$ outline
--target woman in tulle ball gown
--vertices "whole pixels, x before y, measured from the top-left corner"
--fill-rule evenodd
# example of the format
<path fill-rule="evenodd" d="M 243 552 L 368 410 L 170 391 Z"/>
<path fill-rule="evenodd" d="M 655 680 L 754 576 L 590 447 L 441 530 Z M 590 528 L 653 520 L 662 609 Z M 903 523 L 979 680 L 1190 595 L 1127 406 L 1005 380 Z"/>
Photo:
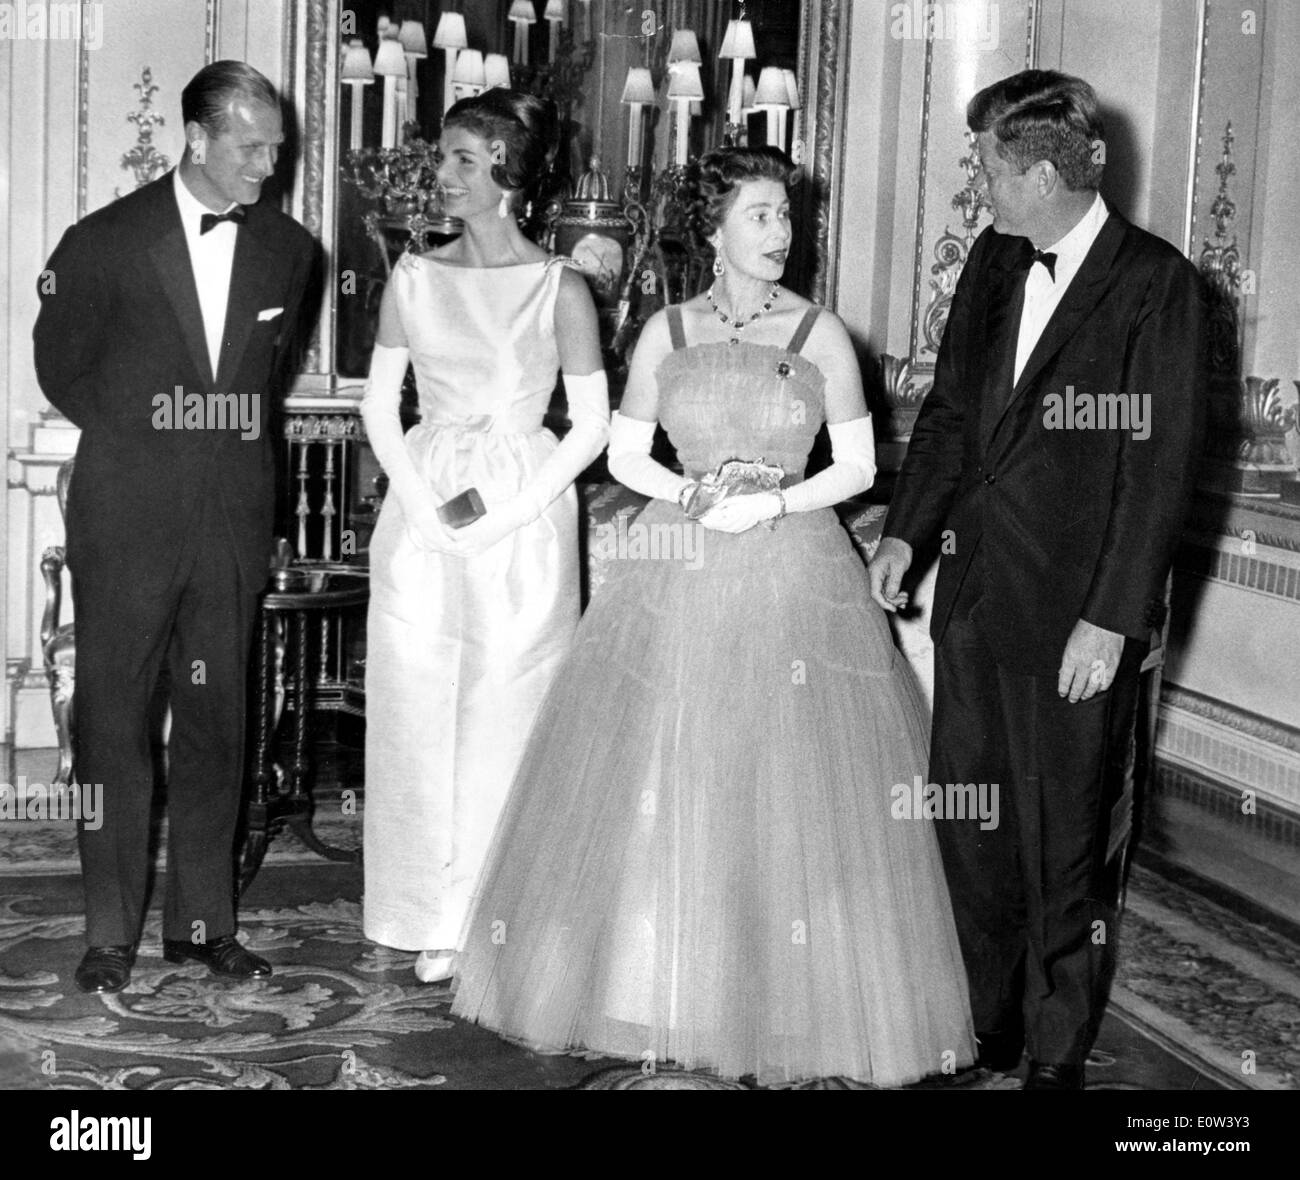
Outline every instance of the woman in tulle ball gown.
<path fill-rule="evenodd" d="M 575 477 L 602 451 L 608 432 L 608 401 L 594 305 L 583 277 L 524 237 L 515 220 L 555 148 L 555 117 L 551 103 L 497 88 L 454 104 L 443 122 L 438 173 L 449 211 L 465 223 L 459 238 L 424 255 L 403 254 L 383 295 L 377 339 L 362 412 L 370 443 L 390 482 L 370 548 L 364 834 L 364 932 L 389 947 L 419 951 L 415 974 L 427 982 L 450 977 L 472 890 L 532 721 L 578 622 L 580 592 Z M 541 423 L 561 370 L 573 427 L 559 444 Z M 415 367 L 421 421 L 403 436 L 399 416 L 400 389 L 409 363 Z M 439 509 L 474 488 L 487 511 L 471 523 L 441 519 Z"/>
<path fill-rule="evenodd" d="M 831 506 L 871 486 L 875 469 L 873 439 L 854 353 L 842 321 L 779 284 L 792 240 L 787 192 L 794 165 L 777 149 L 725 148 L 700 161 L 698 216 L 717 257 L 710 290 L 653 316 L 642 331 L 610 442 L 610 472 L 652 500 L 612 547 L 617 551 L 538 714 L 481 879 L 457 971 L 453 1012 L 535 1047 L 574 1047 L 771 1083 L 830 1076 L 895 1086 L 966 1065 L 975 1057 L 964 973 L 934 833 L 926 821 L 891 817 L 892 788 L 927 770 L 927 723 L 914 675 L 894 647 L 884 614 L 870 599 L 866 569 Z M 780 486 L 723 498 L 695 521 L 701 480 L 731 458 L 780 466 Z M 802 478 L 808 453 L 822 422 L 828 423 L 834 461 L 811 479 Z M 656 422 L 663 423 L 687 474 L 678 476 L 649 457 Z"/>

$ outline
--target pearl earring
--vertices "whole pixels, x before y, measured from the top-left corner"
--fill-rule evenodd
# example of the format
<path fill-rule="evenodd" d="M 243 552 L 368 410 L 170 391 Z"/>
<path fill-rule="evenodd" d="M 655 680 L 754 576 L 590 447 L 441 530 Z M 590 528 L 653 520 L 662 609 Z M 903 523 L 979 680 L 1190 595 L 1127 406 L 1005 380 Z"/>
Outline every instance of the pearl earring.
<path fill-rule="evenodd" d="M 717 277 L 721 277 L 725 271 L 725 267 L 721 255 L 717 253 L 713 262 L 712 267 L 713 274 Z"/>
<path fill-rule="evenodd" d="M 194 164 L 201 164 L 205 161 L 201 143 L 195 142 L 191 144 L 191 159 Z"/>
<path fill-rule="evenodd" d="M 503 219 L 508 218 L 510 210 L 508 198 L 509 193 L 503 193 L 500 199 L 498 207 L 498 216 Z"/>

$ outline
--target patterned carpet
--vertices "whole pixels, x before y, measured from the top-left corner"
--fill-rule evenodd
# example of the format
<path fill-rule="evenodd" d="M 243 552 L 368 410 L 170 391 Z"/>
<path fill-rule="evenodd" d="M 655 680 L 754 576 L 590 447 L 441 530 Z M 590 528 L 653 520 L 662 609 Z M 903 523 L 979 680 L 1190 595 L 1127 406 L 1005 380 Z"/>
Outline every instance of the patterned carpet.
<path fill-rule="evenodd" d="M 0 1087 L 34 1089 L 703 1088 L 753 1088 L 668 1068 L 647 1074 L 638 1065 L 580 1055 L 537 1055 L 448 1016 L 448 990 L 417 984 L 410 969 L 414 955 L 375 947 L 360 932 L 359 867 L 324 863 L 288 835 L 277 839 L 241 913 L 241 938 L 276 965 L 272 979 L 246 982 L 216 981 L 199 965 L 169 965 L 160 957 L 158 912 L 151 912 L 130 987 L 115 996 L 82 996 L 71 981 L 84 931 L 71 824 L 0 824 Z M 1300 1088 L 1300 948 L 1141 868 L 1135 870 L 1122 935 L 1121 966 L 1107 1019 L 1089 1066 L 1090 1089 Z M 319 828 L 328 843 L 356 846 L 360 821 L 322 805 Z M 919 1088 L 1017 1088 L 1018 1078 L 972 1070 Z M 862 1088 L 843 1079 L 821 1079 L 780 1088 Z"/>

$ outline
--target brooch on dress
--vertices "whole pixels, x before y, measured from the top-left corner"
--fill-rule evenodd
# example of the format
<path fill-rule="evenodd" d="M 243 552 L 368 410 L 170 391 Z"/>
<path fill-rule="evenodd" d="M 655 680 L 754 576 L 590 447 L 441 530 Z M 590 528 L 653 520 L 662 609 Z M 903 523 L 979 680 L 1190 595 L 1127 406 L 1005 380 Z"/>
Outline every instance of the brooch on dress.
<path fill-rule="evenodd" d="M 784 380 L 790 376 L 792 369 L 790 363 L 784 360 L 778 363 L 775 370 L 778 377 Z"/>

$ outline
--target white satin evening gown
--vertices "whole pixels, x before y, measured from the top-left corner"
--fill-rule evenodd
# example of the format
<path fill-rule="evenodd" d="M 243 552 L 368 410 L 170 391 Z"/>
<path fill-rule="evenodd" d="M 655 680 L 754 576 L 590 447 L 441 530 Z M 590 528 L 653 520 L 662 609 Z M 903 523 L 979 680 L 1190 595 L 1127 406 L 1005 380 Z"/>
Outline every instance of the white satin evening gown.
<path fill-rule="evenodd" d="M 367 712 L 364 824 L 364 934 L 375 942 L 405 950 L 453 948 L 459 943 L 472 891 L 537 709 L 573 634 L 580 608 L 576 491 L 571 486 L 536 519 L 475 558 L 448 556 L 421 549 L 409 538 L 396 495 L 387 495 L 372 539 L 366 680 Z M 558 445 L 542 424 L 560 367 L 553 318 L 564 262 L 556 258 L 497 268 L 462 268 L 432 258 L 407 255 L 393 272 L 397 303 L 417 381 L 422 420 L 405 435 L 405 450 L 440 502 L 474 486 L 489 504 L 519 493 Z"/>

